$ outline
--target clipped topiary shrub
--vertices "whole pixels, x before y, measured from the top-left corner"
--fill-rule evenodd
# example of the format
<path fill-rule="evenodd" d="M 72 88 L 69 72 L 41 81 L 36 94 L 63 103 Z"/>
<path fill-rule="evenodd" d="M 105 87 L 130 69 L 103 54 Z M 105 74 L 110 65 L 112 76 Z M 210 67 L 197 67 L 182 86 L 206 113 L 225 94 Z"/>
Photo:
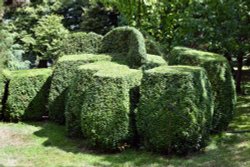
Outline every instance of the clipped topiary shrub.
<path fill-rule="evenodd" d="M 175 47 L 172 51 L 169 60 L 169 65 L 186 65 L 199 66 L 204 67 L 207 72 L 210 83 L 211 81 L 214 96 L 215 104 L 213 122 L 213 130 L 217 132 L 227 129 L 228 125 L 232 119 L 235 111 L 236 99 L 236 94 L 234 81 L 228 61 L 222 56 L 217 54 L 195 50 L 189 48 L 179 47 Z"/>
<path fill-rule="evenodd" d="M 12 122 L 16 122 L 22 120 L 41 120 L 43 116 L 47 114 L 47 109 L 46 107 L 47 103 L 50 84 L 51 78 L 52 70 L 48 69 L 36 69 L 32 70 L 22 70 L 5 73 L 8 80 L 9 80 L 8 89 L 8 96 L 6 104 L 6 108 L 4 112 L 4 116 L 6 120 L 8 120 Z"/>
<path fill-rule="evenodd" d="M 97 53 L 100 48 L 101 44 L 101 41 L 103 37 L 102 35 L 99 35 L 95 33 L 89 32 L 91 33 L 79 32 L 75 32 L 77 33 L 72 33 L 68 35 L 68 36 L 63 42 L 62 52 L 67 55 L 71 54 L 88 53 Z"/>
<path fill-rule="evenodd" d="M 81 122 L 82 133 L 91 146 L 103 150 L 115 150 L 125 145 L 130 134 L 129 130 L 130 122 L 129 116 L 130 112 L 130 90 L 139 85 L 142 76 L 142 72 L 138 70 L 134 70 L 130 69 L 126 66 L 110 62 L 99 62 L 85 65 L 79 67 L 78 73 L 80 73 L 81 77 L 75 77 L 74 84 L 69 91 L 69 98 L 66 117 L 68 117 L 68 129 L 73 127 L 73 130 L 77 130 L 81 129 L 76 125 Z M 81 120 L 75 119 L 81 116 Z"/>
<path fill-rule="evenodd" d="M 81 54 L 82 55 L 70 55 L 64 56 L 60 58 L 59 59 L 55 67 L 53 74 L 49 96 L 49 115 L 50 119 L 62 124 L 65 122 L 64 112 L 65 110 L 65 96 L 69 85 L 71 84 L 73 76 L 76 75 L 76 70 L 79 65 L 81 65 L 98 61 L 110 61 L 112 57 L 105 55 Z"/>
<path fill-rule="evenodd" d="M 206 144 L 209 136 L 209 132 L 211 125 L 211 120 L 213 112 L 212 90 L 204 69 L 198 67 L 180 66 L 162 66 L 146 71 L 145 70 L 140 89 L 141 96 L 137 114 L 136 116 L 138 132 L 142 142 L 147 149 L 157 152 L 166 153 L 176 153 L 181 154 L 191 152 L 203 148 Z"/>
<path fill-rule="evenodd" d="M 167 63 L 161 56 L 153 55 L 148 54 L 147 56 L 147 60 L 146 62 L 142 67 L 142 69 L 146 70 L 150 69 L 164 65 L 167 65 Z"/>
<path fill-rule="evenodd" d="M 128 65 L 131 68 L 138 68 L 140 67 L 146 62 L 147 58 L 145 43 L 144 38 L 140 31 L 134 28 L 130 27 L 119 27 L 112 30 L 104 36 L 103 40 L 102 41 L 101 53 L 106 53 L 112 55 L 114 61 L 116 61 L 120 63 Z"/>

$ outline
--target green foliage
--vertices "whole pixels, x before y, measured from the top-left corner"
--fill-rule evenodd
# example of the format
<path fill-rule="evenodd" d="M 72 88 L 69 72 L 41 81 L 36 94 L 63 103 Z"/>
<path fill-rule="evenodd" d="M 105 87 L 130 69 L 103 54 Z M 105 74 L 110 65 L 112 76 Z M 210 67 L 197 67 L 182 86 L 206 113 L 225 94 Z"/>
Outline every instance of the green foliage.
<path fill-rule="evenodd" d="M 182 18 L 179 22 L 178 30 L 176 28 L 176 34 L 174 37 L 173 44 L 189 46 L 189 47 L 221 53 L 230 59 L 230 57 L 237 57 L 240 52 L 242 52 L 246 55 L 249 51 L 250 46 L 249 43 L 250 38 L 250 34 L 248 30 L 250 28 L 249 19 L 250 1 L 240 0 L 237 1 L 233 0 L 221 0 L 219 1 L 209 0 L 201 1 L 195 1 L 190 4 L 183 14 Z"/>
<path fill-rule="evenodd" d="M 100 34 L 105 34 L 114 28 L 118 26 L 118 12 L 117 12 L 111 8 L 107 8 L 100 3 L 94 3 L 85 8 L 84 9 L 84 13 L 82 16 L 80 24 L 80 30 L 83 31 L 90 32 L 94 32 Z"/>
<path fill-rule="evenodd" d="M 141 97 L 136 117 L 138 132 L 141 138 L 141 141 L 147 149 L 164 153 L 177 153 L 179 154 L 192 152 L 200 149 L 206 146 L 208 139 L 213 111 L 213 103 L 211 86 L 207 77 L 204 69 L 198 67 L 180 66 L 162 66 L 146 71 L 144 74 L 141 85 L 140 90 Z"/>
<path fill-rule="evenodd" d="M 79 118 L 80 115 L 82 120 L 76 119 L 76 123 L 81 122 L 81 127 L 83 134 L 90 146 L 103 150 L 116 150 L 120 147 L 124 146 L 129 136 L 129 130 L 130 122 L 129 118 L 130 110 L 130 89 L 131 89 L 139 85 L 142 77 L 141 71 L 137 70 L 131 70 L 126 66 L 117 64 L 110 62 L 96 62 L 98 63 L 87 64 L 79 67 L 78 73 L 82 73 L 80 77 L 75 77 L 74 83 L 71 90 L 69 91 L 70 101 L 67 112 L 75 117 L 70 118 Z M 71 119 L 71 121 L 75 121 L 75 119 Z"/>
<path fill-rule="evenodd" d="M 51 87 L 49 95 L 49 115 L 50 119 L 59 123 L 64 123 L 65 121 L 64 115 L 65 105 L 65 98 L 66 92 L 68 88 L 72 81 L 73 76 L 76 74 L 76 70 L 79 65 L 96 62 L 97 61 L 105 61 L 103 60 L 109 61 L 111 60 L 110 56 L 104 55 L 103 55 L 81 54 L 83 55 L 67 55 L 60 58 L 55 66 L 52 79 Z"/>
<path fill-rule="evenodd" d="M 23 61 L 22 57 L 23 51 L 20 45 L 14 43 L 15 39 L 17 35 L 16 33 L 10 33 L 6 30 L 5 29 L 1 29 L 0 32 L 0 53 L 1 57 L 0 64 L 1 67 L 0 68 L 7 68 L 11 70 L 26 69 L 28 69 L 30 65 L 30 62 L 28 61 Z"/>
<path fill-rule="evenodd" d="M 0 22 L 1 22 L 4 12 L 4 8 L 3 5 L 3 3 L 4 5 L 3 0 L 0 0 Z M 0 23 L 0 24 L 1 24 L 2 23 Z"/>
<path fill-rule="evenodd" d="M 213 122 L 213 129 L 220 131 L 225 130 L 232 119 L 234 115 L 235 110 L 236 98 L 235 86 L 230 67 L 227 60 L 222 56 L 217 54 L 195 50 L 187 48 L 181 47 L 177 47 L 172 50 L 169 59 L 169 65 L 184 65 L 199 66 L 204 67 L 206 71 L 209 79 L 212 85 L 214 100 L 215 98 L 215 104 Z"/>
<path fill-rule="evenodd" d="M 167 63 L 161 56 L 155 55 L 147 54 L 147 59 L 146 63 L 142 66 L 142 69 L 146 70 L 150 69 L 164 65 L 167 65 Z"/>
<path fill-rule="evenodd" d="M 134 28 L 130 27 L 119 27 L 114 29 L 105 35 L 103 39 L 102 44 L 101 52 L 103 53 L 107 53 L 112 55 L 114 61 L 117 61 L 127 65 L 131 68 L 138 68 L 143 65 L 142 64 L 146 62 L 147 58 L 145 43 L 144 38 L 140 31 Z"/>
<path fill-rule="evenodd" d="M 95 95 L 96 99 L 92 102 L 90 95 L 91 94 L 87 94 L 88 91 L 92 91 L 93 84 L 95 83 L 97 78 L 94 76 L 102 74 L 109 78 L 111 74 L 114 75 L 117 70 L 121 74 L 123 69 L 125 74 L 128 71 L 133 71 L 128 69 L 126 66 L 124 66 L 109 62 L 98 62 L 90 64 L 80 66 L 77 73 L 79 75 L 75 75 L 72 83 L 69 88 L 68 95 L 66 98 L 67 103 L 66 108 L 66 128 L 69 136 L 78 136 L 82 135 L 81 130 L 81 112 L 87 111 L 89 115 L 92 108 L 87 109 L 81 108 L 84 106 L 86 107 L 84 103 L 89 106 L 94 107 L 95 105 L 99 105 L 98 101 L 104 100 L 100 106 L 104 104 L 106 100 L 112 100 L 109 98 L 117 98 L 116 96 L 112 97 L 105 96 L 107 92 L 100 92 L 100 96 L 98 100 L 98 95 Z M 131 79 L 130 83 L 128 83 L 129 87 L 132 87 L 140 82 L 140 76 L 135 76 L 134 80 L 131 76 L 127 79 Z M 91 135 L 90 138 L 92 145 L 95 145 L 94 137 L 88 131 L 88 135 Z M 97 113 L 104 110 L 104 107 L 99 111 L 100 107 L 96 106 L 97 108 L 93 108 L 96 111 L 93 111 Z M 107 111 L 111 109 L 110 103 L 109 105 L 105 107 Z M 91 125 L 83 125 L 86 126 L 96 126 L 100 123 L 96 123 Z M 102 87 L 100 84 L 98 81 L 99 86 Z M 108 81 L 105 85 L 110 83 Z M 115 110 L 111 112 L 117 112 Z M 91 101 L 91 103 L 86 102 Z M 117 131 L 113 133 L 118 133 Z M 85 101 L 86 98 L 89 98 Z M 129 91 L 129 89 L 125 91 Z M 99 140 L 95 142 L 99 142 Z M 94 92 L 97 93 L 99 92 Z M 84 135 L 85 137 L 85 132 Z M 99 134 L 94 134 L 97 135 Z"/>
<path fill-rule="evenodd" d="M 9 81 L 8 88 L 8 98 L 6 104 L 6 108 L 4 112 L 4 116 L 6 120 L 14 121 L 14 122 L 22 120 L 41 120 L 42 116 L 46 115 L 47 110 L 46 106 L 48 98 L 48 92 L 50 85 L 50 77 L 53 72 L 49 69 L 35 69 L 33 70 L 22 70 L 9 72 L 5 72 L 6 76 Z"/>
<path fill-rule="evenodd" d="M 34 45 L 34 50 L 42 59 L 49 60 L 49 59 L 56 60 L 61 54 L 62 42 L 66 37 L 68 33 L 68 32 L 61 23 L 62 19 L 62 17 L 55 15 L 49 15 L 41 18 L 38 22 L 38 24 L 34 27 L 34 31 L 36 42 L 35 47 Z"/>
<path fill-rule="evenodd" d="M 40 1 L 33 2 L 28 5 L 22 7 L 16 8 L 7 8 L 5 15 L 5 19 L 9 20 L 7 24 L 8 28 L 11 32 L 15 32 L 19 34 L 17 41 L 19 45 L 20 44 L 25 47 L 25 51 L 27 54 L 31 54 L 35 40 L 34 32 L 33 30 L 35 26 L 37 26 L 38 21 L 43 17 L 49 15 L 54 14 L 61 8 L 63 0 L 52 1 L 50 0 L 38 0 Z"/>
<path fill-rule="evenodd" d="M 100 48 L 101 44 L 102 36 L 91 32 L 91 33 L 78 32 L 76 33 L 70 33 L 67 37 L 63 42 L 62 49 L 61 51 L 65 54 L 71 54 L 88 53 L 97 53 Z"/>

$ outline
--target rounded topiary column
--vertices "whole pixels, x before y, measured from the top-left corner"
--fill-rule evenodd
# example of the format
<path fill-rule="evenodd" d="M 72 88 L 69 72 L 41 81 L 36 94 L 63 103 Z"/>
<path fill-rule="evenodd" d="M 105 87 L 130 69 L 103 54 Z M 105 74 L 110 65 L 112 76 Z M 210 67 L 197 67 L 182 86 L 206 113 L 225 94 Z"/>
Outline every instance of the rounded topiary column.
<path fill-rule="evenodd" d="M 78 67 L 79 78 L 75 77 L 74 84 L 70 86 L 68 93 L 66 109 L 66 123 L 69 134 L 75 136 L 81 129 L 82 135 L 91 147 L 106 151 L 113 151 L 125 146 L 131 136 L 130 121 L 131 121 L 130 114 L 132 111 L 130 101 L 130 90 L 139 86 L 142 76 L 142 71 L 130 69 L 126 66 L 117 64 L 112 62 L 96 62 L 94 63 L 88 64 Z"/>
<path fill-rule="evenodd" d="M 66 100 L 65 102 L 66 95 L 67 90 L 72 82 L 74 76 L 77 75 L 77 70 L 78 66 L 99 61 L 110 61 L 111 57 L 107 55 L 84 54 L 83 54 L 78 54 L 80 55 L 66 55 L 60 58 L 55 66 L 53 73 L 49 95 L 49 102 L 48 100 L 49 108 L 49 114 L 50 120 L 63 124 L 65 123 L 65 108 Z"/>
<path fill-rule="evenodd" d="M 200 51 L 188 48 L 180 47 L 175 47 L 172 51 L 169 57 L 169 65 L 184 65 L 199 66 L 205 68 L 212 86 L 215 106 L 214 110 L 213 123 L 213 131 L 216 132 L 221 131 L 227 129 L 228 125 L 232 119 L 235 111 L 236 99 L 236 95 L 235 86 L 230 66 L 226 58 L 218 54 Z"/>
<path fill-rule="evenodd" d="M 205 146 L 208 139 L 211 123 L 211 119 L 213 112 L 213 105 L 211 87 L 206 75 L 204 69 L 198 67 L 180 66 L 162 66 L 146 71 L 144 74 L 142 81 L 140 90 L 141 96 L 137 114 L 137 125 L 139 134 L 143 145 L 149 150 L 166 153 L 185 153 L 197 150 Z"/>

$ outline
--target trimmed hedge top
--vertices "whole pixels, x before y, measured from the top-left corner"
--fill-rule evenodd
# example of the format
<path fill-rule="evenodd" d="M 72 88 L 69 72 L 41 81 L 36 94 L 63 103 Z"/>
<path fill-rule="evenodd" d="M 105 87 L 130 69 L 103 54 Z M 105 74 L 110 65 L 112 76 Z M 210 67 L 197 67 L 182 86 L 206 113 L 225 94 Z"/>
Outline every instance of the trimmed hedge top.
<path fill-rule="evenodd" d="M 212 62 L 224 62 L 228 60 L 223 56 L 215 53 L 201 51 L 189 48 L 183 47 L 174 47 L 174 49 L 172 50 L 168 60 L 169 60 L 169 64 L 171 64 L 175 65 L 175 62 L 182 62 L 188 65 L 188 63 L 191 65 L 200 65 L 201 63 Z"/>
<path fill-rule="evenodd" d="M 145 43 L 144 38 L 140 31 L 134 28 L 130 27 L 119 27 L 114 29 L 105 35 L 102 41 L 101 53 L 106 53 L 111 54 L 115 62 L 116 61 L 127 65 L 131 68 L 138 68 L 140 67 L 146 62 L 147 58 Z"/>
<path fill-rule="evenodd" d="M 38 76 L 50 76 L 52 74 L 52 70 L 50 69 L 32 69 L 28 70 L 22 70 L 12 71 L 4 70 L 4 74 L 7 79 L 9 80 L 17 78 L 33 77 Z"/>
<path fill-rule="evenodd" d="M 213 122 L 213 128 L 216 132 L 219 131 L 226 130 L 229 123 L 232 119 L 235 111 L 236 99 L 236 95 L 235 86 L 230 66 L 226 58 L 220 55 L 213 53 L 205 52 L 192 49 L 183 47 L 175 47 L 172 51 L 169 58 L 169 65 L 184 65 L 199 66 L 204 67 L 206 71 L 209 79 L 212 85 L 213 92 L 215 103 L 214 115 Z"/>
<path fill-rule="evenodd" d="M 92 63 L 98 61 L 110 61 L 111 57 L 110 56 L 101 54 L 102 55 L 88 54 L 81 54 L 79 55 L 67 55 L 60 58 L 59 59 L 55 67 L 53 74 L 50 92 L 49 97 L 49 113 L 50 119 L 62 124 L 65 122 L 64 114 L 65 106 L 65 98 L 66 92 L 68 88 L 72 81 L 72 78 L 76 75 L 76 71 L 78 67 L 78 66 L 83 65 L 88 63 Z"/>
<path fill-rule="evenodd" d="M 138 132 L 142 142 L 146 148 L 157 152 L 172 153 L 172 152 L 181 154 L 191 152 L 197 150 L 206 146 L 211 125 L 211 120 L 213 112 L 213 104 L 211 86 L 209 82 L 204 69 L 199 67 L 181 66 L 163 66 L 145 71 L 140 88 L 140 92 L 141 96 L 137 114 L 136 117 Z"/>
<path fill-rule="evenodd" d="M 8 89 L 8 96 L 6 104 L 6 109 L 4 112 L 4 116 L 6 120 L 14 121 L 25 120 L 41 120 L 42 116 L 46 115 L 47 109 L 46 107 L 48 99 L 48 95 L 50 86 L 50 77 L 52 73 L 52 69 L 32 69 L 34 70 L 29 70 L 9 71 L 5 71 L 6 78 L 9 80 Z"/>
<path fill-rule="evenodd" d="M 103 36 L 92 32 L 88 33 L 82 32 L 75 32 L 77 33 L 73 33 L 69 34 L 67 38 L 63 41 L 62 52 L 65 54 L 71 54 L 90 53 L 98 53 L 98 49 L 99 50 L 101 45 L 101 41 L 103 38 Z"/>
<path fill-rule="evenodd" d="M 59 58 L 58 63 L 63 62 L 73 62 L 84 61 L 88 63 L 91 63 L 97 61 L 111 61 L 111 57 L 109 55 L 103 54 L 75 54 L 71 55 L 69 55 L 61 56 L 63 57 Z"/>
<path fill-rule="evenodd" d="M 138 70 L 131 69 L 128 67 L 127 66 L 114 63 L 114 62 L 101 61 L 99 62 L 93 63 L 80 66 L 79 69 L 80 70 L 92 70 L 97 72 L 93 75 L 96 76 L 102 77 L 117 78 L 122 78 L 127 80 L 128 84 L 132 86 L 137 85 L 140 83 L 140 79 L 142 78 L 142 72 Z"/>

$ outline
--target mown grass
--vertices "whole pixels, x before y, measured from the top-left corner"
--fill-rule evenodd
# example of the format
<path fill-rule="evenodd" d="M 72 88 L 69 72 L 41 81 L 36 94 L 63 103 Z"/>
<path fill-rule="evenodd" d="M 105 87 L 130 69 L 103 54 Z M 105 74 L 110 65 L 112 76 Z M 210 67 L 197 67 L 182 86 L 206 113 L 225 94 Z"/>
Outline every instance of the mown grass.
<path fill-rule="evenodd" d="M 64 127 L 49 122 L 27 123 L 20 123 L 16 124 L 8 123 L 0 123 L 0 166 L 34 166 L 38 167 L 67 166 L 172 166 L 170 167 L 177 166 L 193 167 L 197 166 L 206 167 L 246 167 L 250 166 L 250 82 L 244 87 L 249 90 L 245 96 L 238 96 L 237 113 L 235 119 L 230 125 L 228 132 L 221 134 L 212 136 L 209 146 L 202 152 L 182 157 L 158 155 L 156 154 L 131 149 L 117 154 L 102 154 L 91 151 L 85 148 L 83 141 L 70 139 L 65 137 L 66 133 Z"/>

